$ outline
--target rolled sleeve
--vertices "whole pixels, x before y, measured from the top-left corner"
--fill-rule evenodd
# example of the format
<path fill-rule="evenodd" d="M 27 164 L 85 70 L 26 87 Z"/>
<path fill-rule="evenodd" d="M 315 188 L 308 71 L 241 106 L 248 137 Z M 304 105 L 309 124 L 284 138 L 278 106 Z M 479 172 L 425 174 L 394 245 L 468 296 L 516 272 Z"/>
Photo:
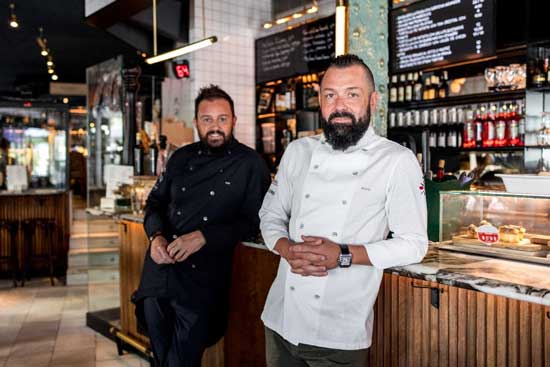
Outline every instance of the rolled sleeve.
<path fill-rule="evenodd" d="M 427 225 L 427 211 L 423 177 L 418 163 L 412 152 L 404 151 L 400 156 L 392 171 L 388 185 L 388 198 L 386 204 L 386 211 L 389 229 L 393 232 L 393 238 L 365 245 L 370 261 L 376 268 L 383 269 L 420 262 L 426 254 L 428 248 Z"/>

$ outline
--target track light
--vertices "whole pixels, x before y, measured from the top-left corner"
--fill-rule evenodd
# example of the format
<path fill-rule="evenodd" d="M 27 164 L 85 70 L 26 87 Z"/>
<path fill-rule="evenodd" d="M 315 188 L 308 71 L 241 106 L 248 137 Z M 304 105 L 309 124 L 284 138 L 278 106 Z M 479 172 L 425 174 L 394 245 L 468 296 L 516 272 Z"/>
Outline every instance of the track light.
<path fill-rule="evenodd" d="M 48 56 L 48 58 L 47 63 L 46 63 L 48 67 L 52 67 L 53 65 L 53 58 L 50 56 L 52 55 Z"/>
<path fill-rule="evenodd" d="M 45 48 L 41 50 L 41 55 L 45 57 L 48 56 L 49 53 L 47 49 L 46 50 Z"/>
<path fill-rule="evenodd" d="M 18 28 L 19 26 L 19 25 L 16 14 L 15 13 L 15 5 L 16 4 L 12 3 L 9 5 L 10 9 L 10 21 L 9 23 L 10 27 L 14 28 Z"/>
<path fill-rule="evenodd" d="M 268 22 L 264 23 L 263 27 L 264 29 L 268 29 L 272 28 L 273 24 L 271 22 Z"/>
<path fill-rule="evenodd" d="M 58 80 L 58 76 L 55 74 L 54 73 L 51 77 L 51 79 L 55 81 Z"/>
<path fill-rule="evenodd" d="M 198 41 L 168 52 L 148 58 L 144 61 L 149 64 L 152 64 L 172 59 L 181 55 L 193 52 L 200 49 L 208 46 L 218 41 L 216 36 L 212 36 L 199 41 Z"/>
<path fill-rule="evenodd" d="M 298 10 L 292 14 L 287 14 L 284 16 L 275 20 L 266 22 L 262 25 L 264 29 L 269 29 L 276 25 L 281 25 L 289 22 L 294 19 L 298 19 L 303 17 L 307 14 L 312 14 L 316 13 L 319 9 L 318 5 L 316 0 L 314 0 L 311 5 Z M 296 23 L 291 26 L 288 26 L 287 29 L 290 29 L 297 24 Z"/>

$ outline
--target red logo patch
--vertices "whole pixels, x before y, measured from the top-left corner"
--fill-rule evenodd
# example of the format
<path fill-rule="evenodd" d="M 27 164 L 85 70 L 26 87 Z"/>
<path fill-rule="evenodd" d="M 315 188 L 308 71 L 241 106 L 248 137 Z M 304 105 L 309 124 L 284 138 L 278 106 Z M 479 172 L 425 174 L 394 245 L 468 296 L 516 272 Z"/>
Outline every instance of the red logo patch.
<path fill-rule="evenodd" d="M 425 186 L 423 182 L 419 185 L 419 189 L 422 195 L 425 195 Z"/>

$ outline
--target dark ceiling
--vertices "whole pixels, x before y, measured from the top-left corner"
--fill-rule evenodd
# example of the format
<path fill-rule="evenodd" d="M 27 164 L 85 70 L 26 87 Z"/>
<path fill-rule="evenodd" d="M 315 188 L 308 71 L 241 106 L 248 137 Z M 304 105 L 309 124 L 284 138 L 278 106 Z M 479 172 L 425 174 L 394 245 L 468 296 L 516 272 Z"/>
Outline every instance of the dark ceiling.
<path fill-rule="evenodd" d="M 102 30 L 92 27 L 84 22 L 84 0 L 9 0 L 0 2 L 0 95 L 19 96 L 33 90 L 33 95 L 47 93 L 50 77 L 47 72 L 46 61 L 40 52 L 36 39 L 39 34 L 38 28 L 42 26 L 54 59 L 56 73 L 59 77 L 58 82 L 75 82 L 84 83 L 86 78 L 85 68 L 121 54 L 133 57 L 137 50 Z M 20 28 L 14 29 L 9 26 L 9 6 L 11 2 L 15 3 Z"/>

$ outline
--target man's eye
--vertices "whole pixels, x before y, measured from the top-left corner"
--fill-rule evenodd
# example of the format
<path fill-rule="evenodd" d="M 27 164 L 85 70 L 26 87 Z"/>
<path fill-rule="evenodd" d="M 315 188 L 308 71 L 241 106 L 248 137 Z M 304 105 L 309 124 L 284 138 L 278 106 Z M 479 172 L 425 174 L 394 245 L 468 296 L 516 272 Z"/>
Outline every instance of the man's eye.
<path fill-rule="evenodd" d="M 227 121 L 227 117 L 220 117 L 219 120 L 220 123 L 225 123 Z"/>
<path fill-rule="evenodd" d="M 358 98 L 359 96 L 359 94 L 355 92 L 351 92 L 347 95 L 351 98 Z"/>
<path fill-rule="evenodd" d="M 334 98 L 334 94 L 330 93 L 329 94 L 325 94 L 325 98 L 328 99 L 332 99 Z"/>

